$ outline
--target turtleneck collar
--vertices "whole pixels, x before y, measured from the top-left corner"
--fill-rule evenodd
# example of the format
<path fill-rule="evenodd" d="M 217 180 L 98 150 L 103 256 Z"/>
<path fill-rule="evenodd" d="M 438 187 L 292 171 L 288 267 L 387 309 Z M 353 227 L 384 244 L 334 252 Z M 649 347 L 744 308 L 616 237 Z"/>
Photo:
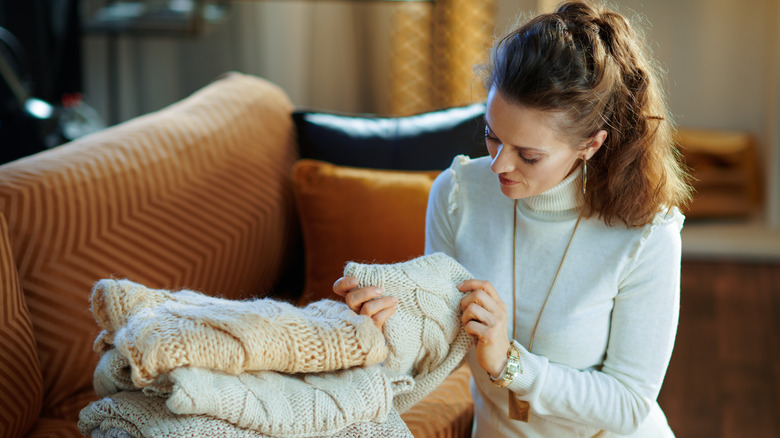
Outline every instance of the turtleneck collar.
<path fill-rule="evenodd" d="M 583 198 L 581 194 L 581 185 L 580 181 L 581 169 L 579 166 L 575 171 L 556 186 L 538 195 L 522 199 L 518 204 L 538 215 L 551 215 L 553 216 L 566 215 L 573 212 L 578 212 L 583 203 Z"/>

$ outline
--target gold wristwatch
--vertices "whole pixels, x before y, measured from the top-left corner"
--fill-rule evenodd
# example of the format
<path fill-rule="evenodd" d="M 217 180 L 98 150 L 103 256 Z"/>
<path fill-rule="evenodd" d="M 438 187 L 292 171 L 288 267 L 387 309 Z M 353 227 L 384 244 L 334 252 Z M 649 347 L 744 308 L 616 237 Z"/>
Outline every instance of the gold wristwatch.
<path fill-rule="evenodd" d="M 522 374 L 520 359 L 520 353 L 512 341 L 507 352 L 507 362 L 503 379 L 495 379 L 488 373 L 490 379 L 495 386 L 502 388 L 508 386 L 514 379 L 515 375 L 519 372 Z"/>

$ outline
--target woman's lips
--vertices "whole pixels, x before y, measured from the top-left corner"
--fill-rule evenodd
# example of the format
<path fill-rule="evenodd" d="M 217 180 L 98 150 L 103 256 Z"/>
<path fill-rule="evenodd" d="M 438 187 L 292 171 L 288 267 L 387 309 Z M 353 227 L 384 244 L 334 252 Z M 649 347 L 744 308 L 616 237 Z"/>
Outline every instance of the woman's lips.
<path fill-rule="evenodd" d="M 499 180 L 502 185 L 508 186 L 512 186 L 520 183 L 517 181 L 510 180 L 500 175 L 498 175 Z"/>

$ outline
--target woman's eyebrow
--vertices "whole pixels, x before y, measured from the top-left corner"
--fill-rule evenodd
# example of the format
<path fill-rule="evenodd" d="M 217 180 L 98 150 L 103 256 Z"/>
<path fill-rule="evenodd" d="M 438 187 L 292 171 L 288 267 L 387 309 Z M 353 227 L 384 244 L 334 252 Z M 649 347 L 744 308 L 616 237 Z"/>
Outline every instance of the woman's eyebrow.
<path fill-rule="evenodd" d="M 508 146 L 509 146 L 525 151 L 527 151 L 539 153 L 545 153 L 546 151 L 542 149 L 536 148 L 517 145 L 513 145 L 509 144 Z M 487 120 L 486 116 L 483 116 L 483 121 L 484 119 L 485 124 L 492 134 L 494 132 L 492 128 L 487 121 Z"/>

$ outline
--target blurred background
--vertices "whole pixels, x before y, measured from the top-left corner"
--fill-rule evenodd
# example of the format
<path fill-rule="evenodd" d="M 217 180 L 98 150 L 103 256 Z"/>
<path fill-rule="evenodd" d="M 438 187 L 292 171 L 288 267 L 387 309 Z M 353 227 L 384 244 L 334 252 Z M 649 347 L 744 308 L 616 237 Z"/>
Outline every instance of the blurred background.
<path fill-rule="evenodd" d="M 264 77 L 282 87 L 297 107 L 334 111 L 400 116 L 484 100 L 485 93 L 475 71 L 495 38 L 511 29 L 519 16 L 552 10 L 558 2 L 543 0 L 446 0 L 422 1 L 342 0 L 158 0 L 136 1 L 88 0 L 0 0 L 0 163 L 42 150 L 175 103 L 231 69 Z M 679 141 L 696 177 L 697 194 L 683 232 L 683 299 L 678 345 L 660 401 L 680 437 L 780 437 L 780 222 L 780 2 L 773 0 L 611 0 L 610 5 L 636 21 L 644 30 L 646 41 L 664 70 L 670 108 L 681 130 Z"/>
<path fill-rule="evenodd" d="M 0 24 L 12 37 L 0 39 L 0 54 L 5 54 L 5 71 L 18 72 L 17 86 L 0 84 L 1 107 L 6 115 L 14 106 L 34 110 L 42 102 L 27 102 L 29 96 L 53 105 L 53 118 L 71 120 L 64 129 L 38 123 L 38 129 L 51 131 L 39 141 L 41 149 L 166 106 L 194 92 L 226 71 L 235 70 L 264 77 L 280 85 L 298 107 L 391 115 L 403 115 L 479 101 L 486 95 L 475 72 L 495 37 L 508 31 L 520 16 L 553 9 L 558 2 L 547 0 L 447 0 L 425 1 L 339 0 L 30 0 L 23 2 L 0 0 Z M 777 0 L 612 0 L 613 7 L 633 18 L 646 33 L 646 40 L 665 72 L 670 108 L 683 133 L 682 143 L 693 166 L 701 167 L 698 206 L 688 217 L 737 219 L 754 227 L 780 230 L 780 10 Z M 731 252 L 744 246 L 747 240 L 765 255 L 778 254 L 780 245 L 759 232 L 746 231 L 730 240 Z M 10 124 L 21 126 L 20 120 L 9 119 L 0 135 L 11 144 Z M 689 250 L 710 253 L 720 248 L 703 244 Z M 35 149 L 22 141 L 29 149 L 15 151 L 2 162 Z M 717 230 L 725 238 L 730 231 Z"/>

